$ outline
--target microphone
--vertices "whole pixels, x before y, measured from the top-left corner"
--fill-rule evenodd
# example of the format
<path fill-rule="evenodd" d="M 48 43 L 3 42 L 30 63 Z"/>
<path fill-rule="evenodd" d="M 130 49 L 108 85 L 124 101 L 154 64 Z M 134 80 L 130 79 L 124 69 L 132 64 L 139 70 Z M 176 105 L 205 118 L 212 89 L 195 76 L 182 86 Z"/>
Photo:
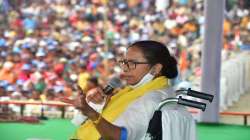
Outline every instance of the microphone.
<path fill-rule="evenodd" d="M 103 91 L 105 95 L 109 95 L 112 94 L 112 93 L 115 88 L 119 88 L 122 87 L 122 81 L 117 77 L 115 76 L 111 78 L 105 88 L 103 88 Z"/>

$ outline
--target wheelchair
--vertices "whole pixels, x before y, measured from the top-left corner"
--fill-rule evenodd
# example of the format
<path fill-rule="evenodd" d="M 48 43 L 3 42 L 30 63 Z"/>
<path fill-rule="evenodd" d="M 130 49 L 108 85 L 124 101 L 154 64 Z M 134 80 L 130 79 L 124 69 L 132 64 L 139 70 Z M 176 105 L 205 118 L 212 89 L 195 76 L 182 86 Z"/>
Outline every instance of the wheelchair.
<path fill-rule="evenodd" d="M 197 99 L 197 98 L 209 101 L 211 103 L 213 99 L 214 96 L 209 94 L 204 93 L 193 90 L 190 88 L 186 89 L 180 89 L 175 91 L 175 92 L 177 96 L 174 98 L 168 98 L 164 100 L 160 103 L 149 123 L 149 124 L 146 135 L 144 139 L 145 140 L 196 140 L 196 123 L 191 114 L 187 111 L 186 106 L 199 109 L 203 111 L 205 111 L 206 107 L 206 103 L 198 101 L 192 100 L 194 98 Z M 187 97 L 191 97 L 192 99 L 186 99 Z"/>

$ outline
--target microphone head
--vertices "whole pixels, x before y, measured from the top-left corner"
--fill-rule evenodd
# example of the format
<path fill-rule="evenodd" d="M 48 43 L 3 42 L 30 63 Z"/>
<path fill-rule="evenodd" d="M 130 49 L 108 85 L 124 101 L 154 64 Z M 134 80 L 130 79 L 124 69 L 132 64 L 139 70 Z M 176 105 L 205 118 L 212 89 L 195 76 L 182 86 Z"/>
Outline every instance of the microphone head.
<path fill-rule="evenodd" d="M 108 85 L 112 87 L 113 88 L 118 88 L 122 87 L 122 81 L 120 80 L 121 79 L 115 76 L 113 77 L 109 80 Z"/>
<path fill-rule="evenodd" d="M 104 94 L 108 95 L 112 94 L 113 90 L 116 88 L 118 88 L 122 86 L 122 84 L 121 80 L 117 77 L 113 76 L 115 77 L 112 77 L 109 81 L 107 85 L 103 90 Z"/>

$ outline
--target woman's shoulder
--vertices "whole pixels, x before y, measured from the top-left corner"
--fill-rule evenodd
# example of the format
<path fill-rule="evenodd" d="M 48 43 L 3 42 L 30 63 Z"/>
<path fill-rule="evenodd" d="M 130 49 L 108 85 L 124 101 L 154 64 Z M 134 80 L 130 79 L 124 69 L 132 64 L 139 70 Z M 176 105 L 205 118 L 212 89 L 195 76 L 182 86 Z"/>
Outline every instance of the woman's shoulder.
<path fill-rule="evenodd" d="M 170 88 L 167 88 L 155 90 L 150 91 L 146 93 L 142 96 L 136 100 L 135 101 L 133 105 L 131 106 L 145 106 L 143 107 L 149 106 L 153 108 L 157 107 L 161 101 L 167 98 L 175 96 L 174 93 L 174 91 L 172 87 L 168 87 Z"/>
<path fill-rule="evenodd" d="M 147 98 L 151 99 L 155 99 L 156 98 L 160 100 L 161 101 L 164 99 L 172 97 L 175 97 L 176 95 L 173 87 L 166 87 L 168 88 L 164 88 L 150 91 L 145 94 L 142 98 L 143 99 Z"/>

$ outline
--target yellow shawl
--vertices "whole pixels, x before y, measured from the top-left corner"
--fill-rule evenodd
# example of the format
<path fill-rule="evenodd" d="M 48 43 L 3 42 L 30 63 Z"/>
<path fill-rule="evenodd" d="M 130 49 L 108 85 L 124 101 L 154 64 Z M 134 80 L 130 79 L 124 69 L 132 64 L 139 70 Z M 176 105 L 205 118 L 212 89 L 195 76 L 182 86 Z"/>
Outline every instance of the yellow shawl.
<path fill-rule="evenodd" d="M 146 93 L 153 90 L 164 88 L 168 86 L 168 81 L 169 80 L 162 76 L 157 78 L 152 81 L 147 83 L 144 85 L 134 89 L 127 87 L 123 89 L 113 96 L 111 98 L 109 102 L 102 112 L 102 117 L 106 119 L 106 120 L 110 122 L 114 122 L 126 109 L 130 103 L 131 103 L 142 96 Z M 87 120 L 84 124 L 80 126 L 76 132 L 74 137 L 72 138 L 83 140 L 97 140 L 101 137 L 99 133 L 92 122 L 93 121 Z"/>

